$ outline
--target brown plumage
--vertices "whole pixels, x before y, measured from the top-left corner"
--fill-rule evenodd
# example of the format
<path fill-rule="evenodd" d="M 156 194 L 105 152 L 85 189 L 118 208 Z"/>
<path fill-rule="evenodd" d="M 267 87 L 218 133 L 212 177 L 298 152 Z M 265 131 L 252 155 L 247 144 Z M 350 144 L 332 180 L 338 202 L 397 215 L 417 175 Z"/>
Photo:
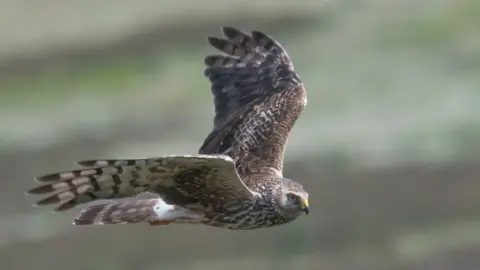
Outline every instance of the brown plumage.
<path fill-rule="evenodd" d="M 107 224 L 134 223 L 149 221 L 149 218 L 155 215 L 153 207 L 157 203 L 157 199 L 140 199 L 138 200 L 116 203 L 94 205 L 83 209 L 74 219 L 74 223 L 78 225 Z"/>
<path fill-rule="evenodd" d="M 93 160 L 77 162 L 81 169 L 46 175 L 35 179 L 43 185 L 32 189 L 27 193 L 45 195 L 36 205 L 57 204 L 56 210 L 61 211 L 99 199 L 112 199 L 130 197 L 143 192 L 155 193 L 160 198 L 150 199 L 137 199 L 127 202 L 115 202 L 91 206 L 81 211 L 73 222 L 78 225 L 128 223 L 147 221 L 154 225 L 166 224 L 171 222 L 198 223 L 234 229 L 249 229 L 273 226 L 289 222 L 297 218 L 301 212 L 308 212 L 308 194 L 300 184 L 282 176 L 284 152 L 289 133 L 306 105 L 306 90 L 295 72 L 289 56 L 280 44 L 262 32 L 257 31 L 247 34 L 230 27 L 222 27 L 225 39 L 209 37 L 208 43 L 228 55 L 210 55 L 205 58 L 205 75 L 212 83 L 211 90 L 214 98 L 215 114 L 213 130 L 206 138 L 197 155 L 169 156 L 144 159 L 120 160 Z"/>

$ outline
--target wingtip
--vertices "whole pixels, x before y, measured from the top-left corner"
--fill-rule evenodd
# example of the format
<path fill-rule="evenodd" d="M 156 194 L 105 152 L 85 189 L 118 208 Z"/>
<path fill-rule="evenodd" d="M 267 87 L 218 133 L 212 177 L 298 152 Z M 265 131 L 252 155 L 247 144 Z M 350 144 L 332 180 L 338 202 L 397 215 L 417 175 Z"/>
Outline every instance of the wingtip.
<path fill-rule="evenodd" d="M 266 45 L 270 43 L 271 45 L 276 44 L 278 45 L 274 38 L 262 31 L 258 30 L 253 30 L 252 32 L 252 36 L 254 40 L 258 43 L 260 43 L 265 46 Z"/>
<path fill-rule="evenodd" d="M 256 35 L 263 36 L 267 37 L 268 35 L 264 32 L 260 30 L 252 30 L 252 35 Z"/>
<path fill-rule="evenodd" d="M 221 30 L 223 34 L 223 35 L 229 38 L 236 36 L 239 31 L 239 30 L 234 27 L 230 26 L 223 26 L 222 25 Z"/>
<path fill-rule="evenodd" d="M 46 192 L 42 192 L 42 190 L 43 186 L 36 186 L 38 187 L 27 189 L 29 190 L 25 190 L 25 195 L 38 195 L 43 194 Z"/>
<path fill-rule="evenodd" d="M 46 207 L 47 205 L 51 205 L 49 204 L 42 204 L 41 201 L 37 201 L 33 203 L 32 206 L 36 208 Z"/>
<path fill-rule="evenodd" d="M 215 47 L 219 42 L 220 40 L 219 38 L 210 36 L 207 36 L 207 43 L 210 45 Z"/>
<path fill-rule="evenodd" d="M 52 205 L 58 203 L 59 201 L 56 196 L 50 196 L 36 202 L 35 205 L 38 206 Z"/>
<path fill-rule="evenodd" d="M 33 179 L 33 181 L 40 184 L 45 184 L 43 183 L 47 182 L 42 179 L 44 177 L 42 176 L 34 176 Z"/>
<path fill-rule="evenodd" d="M 204 63 L 207 67 L 211 66 L 214 62 L 214 56 L 210 55 L 207 55 L 204 59 Z"/>
<path fill-rule="evenodd" d="M 43 175 L 36 176 L 34 177 L 34 181 L 37 183 L 43 184 L 54 181 L 58 179 L 59 173 L 52 173 Z"/>
<path fill-rule="evenodd" d="M 38 175 L 37 177 L 36 175 L 34 178 L 33 176 L 33 181 L 37 183 L 42 183 L 39 179 Z"/>
<path fill-rule="evenodd" d="M 95 164 L 93 163 L 95 162 L 88 160 L 77 160 L 73 162 L 75 166 L 76 165 L 83 167 L 89 167 Z"/>

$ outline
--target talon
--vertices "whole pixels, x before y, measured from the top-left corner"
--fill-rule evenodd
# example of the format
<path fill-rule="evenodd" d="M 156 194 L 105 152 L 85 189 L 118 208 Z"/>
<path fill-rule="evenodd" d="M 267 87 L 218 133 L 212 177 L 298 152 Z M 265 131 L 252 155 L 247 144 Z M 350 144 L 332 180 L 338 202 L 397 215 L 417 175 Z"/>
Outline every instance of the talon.
<path fill-rule="evenodd" d="M 156 220 L 152 221 L 148 221 L 148 222 L 151 226 L 155 226 L 168 225 L 171 223 L 172 223 L 172 221 L 164 220 Z"/>

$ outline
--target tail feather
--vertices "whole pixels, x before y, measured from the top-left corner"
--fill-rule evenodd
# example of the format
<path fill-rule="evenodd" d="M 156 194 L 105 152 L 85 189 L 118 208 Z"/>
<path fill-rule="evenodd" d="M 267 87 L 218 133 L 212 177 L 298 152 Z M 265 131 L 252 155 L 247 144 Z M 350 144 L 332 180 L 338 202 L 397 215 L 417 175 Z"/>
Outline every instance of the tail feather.
<path fill-rule="evenodd" d="M 98 220 L 101 215 L 101 211 L 109 205 L 107 204 L 98 204 L 100 205 L 95 205 L 82 209 L 75 217 L 73 221 L 74 226 L 75 225 L 87 225 L 98 224 L 101 222 L 99 221 L 95 221 L 97 218 Z"/>
<path fill-rule="evenodd" d="M 136 223 L 146 221 L 156 216 L 153 206 L 158 202 L 158 199 L 143 199 L 141 200 L 129 201 L 125 202 L 95 205 L 82 209 L 75 217 L 73 221 L 73 225 L 92 225 Z"/>

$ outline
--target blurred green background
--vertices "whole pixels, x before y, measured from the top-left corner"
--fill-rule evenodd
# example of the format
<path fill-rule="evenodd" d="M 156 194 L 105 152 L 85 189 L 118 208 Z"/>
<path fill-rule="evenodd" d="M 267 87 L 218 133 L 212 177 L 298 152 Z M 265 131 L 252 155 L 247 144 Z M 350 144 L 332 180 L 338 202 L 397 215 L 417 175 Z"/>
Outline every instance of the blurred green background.
<path fill-rule="evenodd" d="M 375 0 L 301 1 L 273 0 L 244 1 L 100 0 L 1 0 L 0 19 L 0 195 L 0 269 L 138 270 L 157 269 L 390 269 L 479 270 L 480 261 L 480 0 L 381 1 Z M 230 25 L 246 30 L 258 29 L 271 35 L 285 46 L 309 92 L 308 106 L 292 132 L 287 149 L 285 175 L 303 183 L 310 193 L 311 214 L 288 225 L 266 230 L 234 232 L 201 226 L 151 227 L 144 225 L 73 227 L 70 221 L 78 209 L 62 214 L 31 207 L 34 198 L 24 197 L 23 190 L 33 186 L 32 176 L 71 168 L 74 160 L 105 157 L 124 158 L 195 153 L 212 127 L 213 107 L 209 84 L 203 76 L 203 56 L 214 51 L 205 42 L 205 35 L 220 35 L 220 25 Z"/>

